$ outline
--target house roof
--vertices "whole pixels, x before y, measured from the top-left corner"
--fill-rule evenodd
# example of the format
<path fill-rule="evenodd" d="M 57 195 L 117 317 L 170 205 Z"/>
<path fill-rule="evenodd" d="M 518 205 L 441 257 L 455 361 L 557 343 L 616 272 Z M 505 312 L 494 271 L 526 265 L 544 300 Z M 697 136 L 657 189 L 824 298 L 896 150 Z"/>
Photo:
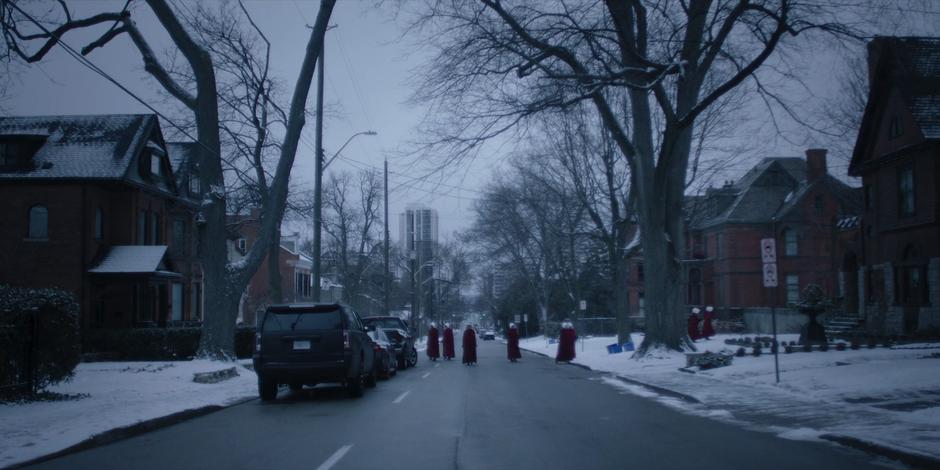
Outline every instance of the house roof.
<path fill-rule="evenodd" d="M 165 261 L 168 246 L 160 245 L 120 245 L 112 247 L 99 264 L 89 270 L 90 273 L 99 274 L 147 274 L 170 275 L 176 274 L 167 269 Z"/>
<path fill-rule="evenodd" d="M 192 201 L 198 201 L 199 196 L 196 194 L 191 194 L 189 182 L 190 178 L 198 175 L 198 170 L 199 144 L 195 142 L 169 142 L 166 144 L 167 148 L 168 157 L 170 161 L 177 186 L 181 195 Z"/>
<path fill-rule="evenodd" d="M 0 172 L 0 179 L 110 179 L 119 180 L 127 177 L 130 164 L 145 144 L 158 120 L 155 115 L 67 115 L 59 116 L 0 117 L 0 136 L 45 136 L 45 141 L 33 157 L 34 169 L 30 171 L 10 172 Z"/>
<path fill-rule="evenodd" d="M 696 223 L 689 224 L 692 229 L 703 229 L 729 223 L 767 223 L 774 219 L 780 220 L 789 216 L 799 217 L 796 210 L 806 195 L 819 185 L 826 185 L 847 212 L 856 212 L 859 208 L 857 191 L 829 175 L 816 181 L 806 182 L 806 160 L 796 157 L 772 157 L 764 159 L 750 170 L 736 183 L 713 191 L 712 196 L 706 196 L 706 202 L 702 204 L 704 215 L 696 217 Z M 726 198 L 726 204 L 709 203 L 708 199 Z"/>

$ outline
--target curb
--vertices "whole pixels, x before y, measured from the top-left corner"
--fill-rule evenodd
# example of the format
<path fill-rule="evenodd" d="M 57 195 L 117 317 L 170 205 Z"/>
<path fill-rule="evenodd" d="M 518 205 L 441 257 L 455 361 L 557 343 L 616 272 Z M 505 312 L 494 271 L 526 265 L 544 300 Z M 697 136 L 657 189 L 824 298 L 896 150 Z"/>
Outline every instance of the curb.
<path fill-rule="evenodd" d="M 844 446 L 853 448 L 864 451 L 868 453 L 886 457 L 901 462 L 914 468 L 940 468 L 940 459 L 932 456 L 900 449 L 890 446 L 849 436 L 834 434 L 823 434 L 818 437 Z"/>
<path fill-rule="evenodd" d="M 171 426 L 195 418 L 203 416 L 257 399 L 255 396 L 234 401 L 226 405 L 210 405 L 178 412 L 126 426 L 104 431 L 76 444 L 55 452 L 11 465 L 2 470 L 13 470 L 45 462 L 83 451 L 99 447 Z"/>
<path fill-rule="evenodd" d="M 208 372 L 200 372 L 194 373 L 193 383 L 212 384 L 227 380 L 238 376 L 237 366 L 232 366 L 234 367 Z"/>

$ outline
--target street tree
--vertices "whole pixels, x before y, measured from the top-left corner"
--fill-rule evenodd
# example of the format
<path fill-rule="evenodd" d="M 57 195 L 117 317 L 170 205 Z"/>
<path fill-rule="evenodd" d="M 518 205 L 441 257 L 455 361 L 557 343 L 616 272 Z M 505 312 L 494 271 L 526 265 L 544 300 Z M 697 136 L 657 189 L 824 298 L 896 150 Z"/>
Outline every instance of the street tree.
<path fill-rule="evenodd" d="M 815 30 L 842 36 L 851 32 L 836 19 L 839 6 L 794 0 L 585 1 L 525 2 L 439 0 L 430 2 L 418 15 L 412 29 L 423 34 L 435 51 L 416 98 L 449 115 L 428 122 L 429 149 L 447 148 L 448 163 L 473 155 L 483 142 L 517 130 L 541 112 L 568 108 L 577 102 L 591 103 L 629 169 L 645 265 L 644 285 L 647 334 L 639 353 L 658 347 L 678 350 L 690 345 L 684 331 L 685 299 L 680 295 L 686 282 L 681 264 L 684 243 L 683 206 L 696 122 L 715 104 L 758 74 L 775 71 L 765 65 L 792 37 Z"/>
<path fill-rule="evenodd" d="M 226 251 L 226 195 L 223 171 L 222 124 L 220 112 L 220 92 L 215 57 L 209 47 L 200 41 L 166 0 L 146 0 L 147 5 L 190 70 L 193 87 L 176 79 L 156 54 L 151 44 L 132 18 L 129 0 L 120 11 L 101 12 L 84 18 L 74 18 L 66 2 L 57 2 L 58 16 L 49 15 L 38 20 L 26 11 L 26 2 L 3 0 L 0 4 L 0 24 L 4 39 L 2 53 L 28 63 L 38 63 L 73 31 L 94 28 L 102 30 L 101 35 L 81 49 L 83 56 L 105 47 L 118 37 L 127 36 L 139 52 L 145 70 L 160 87 L 190 111 L 196 130 L 200 187 L 203 193 L 197 219 L 198 251 L 205 283 L 205 315 L 198 355 L 210 357 L 232 357 L 234 353 L 234 330 L 240 296 L 274 241 L 286 205 L 290 172 L 295 158 L 299 140 L 305 121 L 305 107 L 317 60 L 322 50 L 324 35 L 336 0 L 321 0 L 318 13 L 307 43 L 300 73 L 294 85 L 278 159 L 267 192 L 268 203 L 263 209 L 258 239 L 241 261 L 229 264 Z"/>

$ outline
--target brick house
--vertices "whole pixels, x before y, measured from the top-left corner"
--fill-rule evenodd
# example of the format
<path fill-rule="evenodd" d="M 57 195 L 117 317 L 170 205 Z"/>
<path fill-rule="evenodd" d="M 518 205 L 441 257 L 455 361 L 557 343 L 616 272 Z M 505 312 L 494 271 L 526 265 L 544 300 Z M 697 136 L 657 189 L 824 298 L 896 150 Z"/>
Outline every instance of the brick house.
<path fill-rule="evenodd" d="M 313 300 L 312 287 L 312 259 L 299 251 L 299 235 L 281 236 L 278 262 L 282 295 L 280 302 L 309 302 Z M 259 268 L 251 279 L 243 295 L 239 306 L 238 323 L 254 325 L 258 311 L 263 311 L 271 301 L 269 297 L 269 287 L 270 277 L 268 267 L 268 257 L 266 255 Z M 228 245 L 229 262 L 235 262 L 243 258 L 256 240 L 260 226 L 260 211 L 254 208 L 249 215 L 229 215 L 228 220 L 229 234 Z"/>
<path fill-rule="evenodd" d="M 0 283 L 26 287 L 58 287 L 76 294 L 81 308 L 82 328 L 119 328 L 172 324 L 200 319 L 202 306 L 201 269 L 195 258 L 195 240 L 193 226 L 194 203 L 177 183 L 156 115 L 104 115 L 94 116 L 0 117 L 0 209 L 5 216 L 0 228 Z"/>
<path fill-rule="evenodd" d="M 940 38 L 876 37 L 868 45 L 869 94 L 848 173 L 862 178 L 864 194 L 862 267 L 859 276 L 863 298 L 862 311 L 869 329 L 890 334 L 905 334 L 928 328 L 940 327 L 940 189 L 940 177 Z"/>
<path fill-rule="evenodd" d="M 859 252 L 857 225 L 852 223 L 861 210 L 860 193 L 827 173 L 826 149 L 811 149 L 806 152 L 806 158 L 765 158 L 736 182 L 728 182 L 721 188 L 709 188 L 704 196 L 688 199 L 686 265 L 688 280 L 686 302 L 693 306 L 713 305 L 723 317 L 743 317 L 751 329 L 768 331 L 769 307 L 778 307 L 778 325 L 784 331 L 793 331 L 806 320 L 787 306 L 797 300 L 802 289 L 811 282 L 819 285 L 828 296 L 840 301 L 841 310 L 852 315 L 858 311 L 857 269 Z M 779 287 L 772 292 L 764 288 L 759 240 L 764 238 L 776 238 Z"/>

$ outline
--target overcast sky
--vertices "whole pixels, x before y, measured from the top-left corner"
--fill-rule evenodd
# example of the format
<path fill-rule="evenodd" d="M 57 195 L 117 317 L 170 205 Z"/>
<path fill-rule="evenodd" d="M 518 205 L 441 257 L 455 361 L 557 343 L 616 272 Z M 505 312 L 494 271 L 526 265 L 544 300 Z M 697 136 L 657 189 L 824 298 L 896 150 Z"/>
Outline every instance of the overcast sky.
<path fill-rule="evenodd" d="M 393 238 L 398 234 L 396 214 L 409 202 L 423 203 L 439 210 L 442 238 L 468 226 L 474 198 L 500 160 L 500 154 L 479 159 L 440 185 L 413 180 L 423 174 L 407 167 L 400 154 L 416 136 L 412 133 L 424 110 L 405 104 L 412 91 L 412 73 L 427 60 L 429 51 L 414 47 L 413 40 L 399 40 L 402 24 L 388 9 L 375 8 L 373 1 L 339 0 L 330 23 L 338 26 L 327 33 L 325 100 L 331 111 L 325 122 L 324 145 L 328 158 L 354 133 L 373 129 L 379 135 L 356 137 L 342 153 L 348 160 L 337 160 L 329 170 L 338 171 L 372 166 L 380 169 L 385 156 L 390 159 L 390 231 Z M 15 76 L 2 110 L 11 115 L 126 113 L 146 113 L 151 111 L 57 48 L 42 62 Z M 314 22 L 319 2 L 304 0 L 245 0 L 246 6 L 272 43 L 273 72 L 292 90 L 309 36 L 307 25 Z M 97 50 L 88 57 L 112 76 L 159 109 L 165 110 L 155 92 L 157 84 L 146 76 L 137 52 L 125 35 L 105 47 Z M 764 156 L 800 156 L 806 147 L 827 147 L 827 138 L 797 129 L 787 139 L 777 138 L 765 124 L 769 118 L 757 110 L 749 119 L 761 125 L 761 138 L 755 140 L 753 130 L 733 138 L 743 142 L 754 141 L 751 160 Z M 799 113 L 818 113 L 819 97 L 837 93 L 841 71 L 837 65 L 845 51 L 835 52 L 817 48 L 808 52 L 805 62 L 806 83 L 814 96 L 807 96 Z M 913 0 L 901 0 L 901 4 L 912 1 L 918 6 L 907 31 L 887 30 L 882 34 L 937 34 L 940 24 L 940 6 Z M 309 119 L 292 178 L 312 186 L 314 129 Z M 168 43 L 147 6 L 136 1 L 133 16 L 156 50 L 163 49 Z M 77 18 L 96 12 L 120 10 L 124 1 L 88 0 L 70 3 Z M 97 36 L 82 31 L 68 34 L 65 41 L 78 49 Z M 836 155 L 830 158 L 831 171 L 844 174 L 848 163 Z M 746 162 L 733 165 L 726 177 L 739 177 L 751 164 Z M 311 89 L 309 107 L 312 112 L 316 93 Z M 862 46 L 848 54 L 862 55 Z M 179 8 L 187 4 L 170 1 Z"/>

